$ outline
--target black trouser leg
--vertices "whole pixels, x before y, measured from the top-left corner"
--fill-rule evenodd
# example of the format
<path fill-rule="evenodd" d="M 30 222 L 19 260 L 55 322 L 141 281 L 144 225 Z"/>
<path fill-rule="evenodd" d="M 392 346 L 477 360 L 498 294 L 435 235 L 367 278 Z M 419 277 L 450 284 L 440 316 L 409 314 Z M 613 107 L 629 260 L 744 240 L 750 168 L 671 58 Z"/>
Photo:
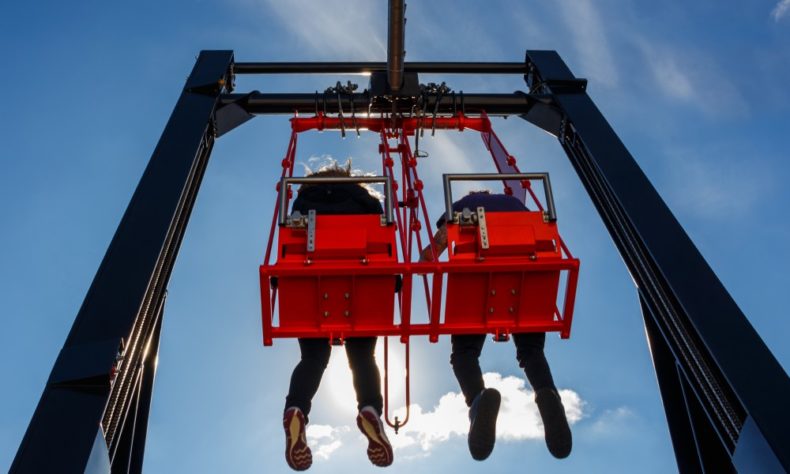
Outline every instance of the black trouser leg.
<path fill-rule="evenodd" d="M 458 381 L 465 398 L 466 404 L 471 407 L 474 398 L 485 388 L 483 380 L 482 373 L 479 363 L 479 357 L 483 346 L 485 342 L 485 334 L 481 335 L 455 335 L 451 336 L 452 350 L 450 360 L 455 375 Z"/>
<path fill-rule="evenodd" d="M 382 415 L 383 403 L 380 373 L 375 360 L 375 349 L 377 338 L 373 337 L 366 337 L 362 338 L 348 338 L 345 342 L 346 353 L 351 371 L 357 399 L 357 408 L 360 409 L 366 406 L 372 406 L 378 413 Z"/>
<path fill-rule="evenodd" d="M 516 357 L 520 367 L 524 369 L 526 376 L 535 392 L 544 388 L 555 388 L 554 383 L 549 366 L 544 354 L 545 337 L 545 333 L 524 333 L 522 334 L 514 334 L 513 339 L 517 349 L 517 353 Z"/>
<path fill-rule="evenodd" d="M 304 413 L 306 420 L 311 408 L 311 401 L 319 387 L 322 376 L 328 364 L 331 348 L 327 339 L 300 338 L 298 342 L 301 350 L 301 359 L 293 371 L 288 394 L 286 398 L 285 408 L 297 407 Z"/>

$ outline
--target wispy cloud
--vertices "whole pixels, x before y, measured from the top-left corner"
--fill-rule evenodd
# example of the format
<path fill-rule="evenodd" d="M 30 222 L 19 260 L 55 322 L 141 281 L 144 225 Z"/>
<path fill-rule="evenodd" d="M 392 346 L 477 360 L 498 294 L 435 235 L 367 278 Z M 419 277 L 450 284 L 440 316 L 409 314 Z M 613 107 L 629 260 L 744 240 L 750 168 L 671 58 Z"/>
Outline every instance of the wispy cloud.
<path fill-rule="evenodd" d="M 673 208 L 682 209 L 694 216 L 712 219 L 731 219 L 735 217 L 748 215 L 751 210 L 766 198 L 766 194 L 771 192 L 774 180 L 770 172 L 756 167 L 747 156 L 742 156 L 736 151 L 729 149 L 725 143 L 706 149 L 688 149 L 672 150 L 664 154 L 671 160 L 668 180 L 671 184 L 668 195 Z M 746 168 L 749 172 L 743 173 Z"/>
<path fill-rule="evenodd" d="M 725 115 L 729 116 L 748 113 L 748 104 L 739 90 L 727 77 L 720 66 L 710 57 L 699 52 L 687 49 L 682 51 L 665 46 L 657 46 L 648 39 L 640 38 L 637 42 L 649 69 L 656 87 L 667 98 L 694 106 L 706 114 L 713 117 Z"/>
<path fill-rule="evenodd" d="M 790 0 L 782 0 L 778 2 L 772 11 L 771 14 L 775 21 L 778 21 L 786 15 L 790 9 Z"/>
<path fill-rule="evenodd" d="M 608 42 L 601 18 L 592 1 L 588 0 L 560 0 L 560 5 L 564 20 L 574 39 L 574 43 L 582 66 L 581 71 L 591 79 L 609 87 L 617 86 L 619 82 L 619 77 Z"/>
<path fill-rule="evenodd" d="M 635 419 L 635 415 L 632 410 L 626 407 L 618 407 L 618 408 L 606 410 L 591 424 L 590 430 L 597 436 L 611 435 L 622 431 L 623 426 Z"/>
<path fill-rule="evenodd" d="M 312 0 L 250 0 L 253 8 L 260 8 L 261 12 L 278 17 L 282 26 L 296 37 L 301 46 L 307 48 L 314 53 L 321 53 L 323 58 L 330 54 L 349 60 L 379 60 L 386 56 L 386 16 L 382 16 L 383 9 L 378 2 L 371 2 L 364 0 L 326 0 L 319 2 Z"/>
<path fill-rule="evenodd" d="M 667 96 L 674 99 L 685 100 L 687 101 L 696 99 L 696 93 L 691 81 L 686 72 L 679 66 L 675 57 L 669 54 L 659 54 L 653 50 L 649 52 L 649 62 L 653 75 L 660 90 Z"/>
<path fill-rule="evenodd" d="M 465 173 L 493 171 L 493 166 L 485 148 L 476 132 L 466 132 L 461 135 L 455 134 L 451 136 L 448 131 L 437 131 L 434 137 L 430 136 L 430 130 L 426 130 L 424 137 L 420 139 L 420 149 L 428 152 L 429 156 L 420 162 L 420 172 L 422 179 L 430 179 L 434 180 L 443 173 Z M 442 189 L 437 181 L 431 181 L 426 193 L 429 208 L 432 212 L 431 203 L 442 203 Z M 453 185 L 453 196 L 462 196 L 472 189 L 479 188 L 481 183 L 469 182 L 460 182 Z"/>

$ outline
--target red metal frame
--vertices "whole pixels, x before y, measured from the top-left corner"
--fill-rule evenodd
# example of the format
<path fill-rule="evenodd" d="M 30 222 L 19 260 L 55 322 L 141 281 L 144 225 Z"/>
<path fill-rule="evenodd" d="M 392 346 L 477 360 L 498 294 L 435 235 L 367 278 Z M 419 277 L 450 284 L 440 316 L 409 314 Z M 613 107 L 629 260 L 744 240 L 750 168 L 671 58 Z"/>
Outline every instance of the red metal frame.
<path fill-rule="evenodd" d="M 471 119 L 461 114 L 451 117 L 410 118 L 392 117 L 352 117 L 350 123 L 343 118 L 319 114 L 310 118 L 291 118 L 292 132 L 281 176 L 292 176 L 298 136 L 302 131 L 351 128 L 376 131 L 381 139 L 382 174 L 392 181 L 389 199 L 402 204 L 394 209 L 395 223 L 387 225 L 378 215 L 315 215 L 315 245 L 308 251 L 306 227 L 279 226 L 276 263 L 270 262 L 280 207 L 276 203 L 264 261 L 260 267 L 263 343 L 271 346 L 274 338 L 323 338 L 341 342 L 348 337 L 384 336 L 384 418 L 396 432 L 409 420 L 409 337 L 426 334 L 433 343 L 443 334 L 494 334 L 499 341 L 513 333 L 559 331 L 561 338 L 569 338 L 580 262 L 571 255 L 558 233 L 555 223 L 544 220 L 543 207 L 527 181 L 504 181 L 505 192 L 525 200 L 528 191 L 538 212 L 487 212 L 488 243 L 483 245 L 478 226 L 448 222 L 448 261 L 440 261 L 417 167 L 408 138 L 425 128 L 478 130 L 500 173 L 520 173 L 515 161 L 493 131 L 487 115 Z M 399 336 L 406 349 L 406 411 L 404 419 L 389 420 L 388 336 Z M 415 275 L 422 279 L 429 317 L 428 324 L 411 323 L 412 280 Z M 412 263 L 412 246 L 423 249 L 423 231 L 432 250 L 432 262 Z M 562 310 L 556 304 L 561 272 L 568 272 Z M 442 315 L 443 279 L 447 279 L 444 319 Z M 273 324 L 278 292 L 280 296 L 278 325 Z M 282 192 L 290 199 L 292 190 L 277 188 L 279 204 Z M 400 293 L 395 293 L 395 278 L 402 278 Z M 395 323 L 395 301 L 399 306 L 400 321 Z M 400 173 L 396 173 L 394 155 L 399 155 Z"/>
<path fill-rule="evenodd" d="M 571 255 L 553 223 L 543 221 L 543 212 L 487 213 L 492 248 L 482 249 L 475 228 L 448 223 L 448 235 L 451 248 L 447 261 L 439 261 L 435 249 L 433 262 L 412 263 L 412 246 L 423 247 L 423 232 L 434 250 L 433 233 L 414 156 L 408 138 L 424 128 L 478 130 L 500 173 L 519 172 L 514 157 L 510 156 L 492 129 L 486 114 L 474 119 L 463 116 L 428 118 L 356 117 L 351 120 L 319 114 L 313 117 L 291 119 L 292 133 L 286 157 L 282 162 L 283 175 L 292 176 L 298 132 L 358 127 L 380 133 L 383 174 L 393 180 L 391 199 L 404 204 L 395 210 L 395 225 L 382 226 L 378 216 L 316 216 L 317 251 L 308 254 L 304 229 L 279 227 L 277 262 L 270 264 L 277 213 L 275 209 L 265 260 L 260 269 L 264 345 L 271 345 L 274 338 L 317 337 L 339 340 L 357 336 L 398 336 L 404 344 L 411 336 L 426 335 L 435 343 L 442 334 L 491 333 L 500 337 L 519 332 L 558 331 L 562 338 L 569 338 L 580 262 Z M 428 324 L 413 324 L 410 317 L 413 276 L 422 279 L 430 318 Z M 515 185 L 527 191 L 538 210 L 544 209 L 527 181 L 505 183 L 505 192 L 512 193 Z M 556 302 L 561 272 L 568 272 L 561 311 Z M 278 291 L 280 295 L 280 325 L 273 324 Z M 394 294 L 394 276 L 402 277 L 402 290 Z M 441 299 L 445 277 L 448 283 L 443 313 Z M 396 323 L 394 309 L 396 301 L 400 310 L 400 321 Z M 396 174 L 396 154 L 399 158 L 400 172 Z M 270 287 L 274 276 L 278 283 L 276 288 Z"/>

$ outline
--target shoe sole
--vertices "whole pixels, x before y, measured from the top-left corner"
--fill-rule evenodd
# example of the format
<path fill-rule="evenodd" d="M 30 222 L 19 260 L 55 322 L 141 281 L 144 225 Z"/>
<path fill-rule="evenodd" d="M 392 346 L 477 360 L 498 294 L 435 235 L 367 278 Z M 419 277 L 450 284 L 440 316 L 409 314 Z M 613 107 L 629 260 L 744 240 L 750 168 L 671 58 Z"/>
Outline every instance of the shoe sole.
<path fill-rule="evenodd" d="M 366 414 L 360 414 L 357 418 L 357 424 L 361 432 L 365 435 L 369 442 L 367 453 L 369 460 L 375 465 L 381 467 L 385 467 L 392 464 L 393 456 L 392 448 L 387 438 L 380 430 L 381 426 L 378 420 L 370 420 Z"/>
<path fill-rule="evenodd" d="M 486 389 L 480 396 L 477 408 L 477 414 L 469 432 L 468 441 L 470 452 L 474 460 L 484 460 L 490 455 L 494 448 L 496 437 L 496 423 L 501 400 L 501 396 L 498 391 L 491 389 Z"/>
<path fill-rule="evenodd" d="M 312 453 L 308 446 L 305 444 L 300 435 L 302 430 L 302 422 L 296 414 L 294 414 L 284 420 L 286 432 L 286 460 L 290 468 L 299 471 L 307 470 L 312 464 Z"/>

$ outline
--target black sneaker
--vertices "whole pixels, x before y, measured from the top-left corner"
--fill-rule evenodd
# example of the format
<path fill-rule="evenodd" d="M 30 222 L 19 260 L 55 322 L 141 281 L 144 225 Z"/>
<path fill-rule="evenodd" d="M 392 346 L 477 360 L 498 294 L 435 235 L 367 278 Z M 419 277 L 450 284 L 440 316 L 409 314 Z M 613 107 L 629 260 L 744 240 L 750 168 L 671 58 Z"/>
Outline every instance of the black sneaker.
<path fill-rule="evenodd" d="M 537 391 L 535 398 L 544 426 L 545 439 L 549 452 L 556 458 L 560 459 L 565 458 L 570 454 L 572 447 L 572 435 L 566 417 L 564 407 L 562 404 L 560 396 L 556 390 L 552 388 L 545 388 Z"/>
<path fill-rule="evenodd" d="M 470 428 L 468 436 L 468 446 L 473 459 L 478 460 L 484 460 L 490 455 L 494 447 L 496 436 L 496 422 L 501 401 L 501 395 L 496 389 L 489 388 L 482 390 L 474 400 L 469 412 L 470 420 Z"/>

